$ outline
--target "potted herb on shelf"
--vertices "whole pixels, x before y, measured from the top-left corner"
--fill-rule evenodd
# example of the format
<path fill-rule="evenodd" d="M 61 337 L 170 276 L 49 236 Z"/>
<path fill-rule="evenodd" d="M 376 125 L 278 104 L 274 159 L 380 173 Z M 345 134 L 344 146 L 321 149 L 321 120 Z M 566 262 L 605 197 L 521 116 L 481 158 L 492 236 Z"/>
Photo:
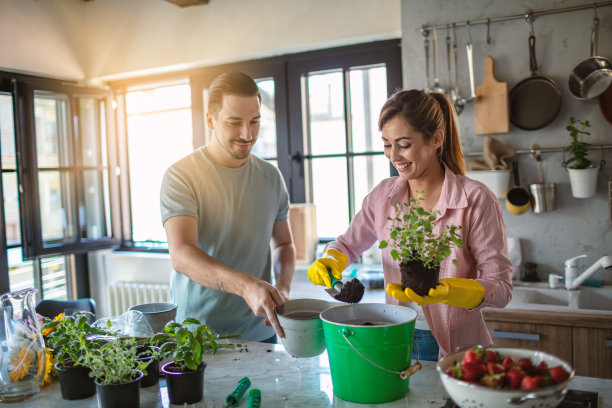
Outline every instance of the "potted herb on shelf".
<path fill-rule="evenodd" d="M 77 363 L 85 352 L 100 346 L 102 342 L 98 340 L 87 340 L 90 335 L 109 335 L 108 331 L 92 326 L 88 323 L 89 312 L 79 312 L 72 316 L 66 316 L 62 313 L 54 319 L 43 318 L 42 333 L 46 344 L 53 352 L 57 361 L 55 368 L 59 374 L 61 394 L 63 399 L 69 400 L 86 398 L 95 394 L 96 389 L 93 379 L 89 377 L 90 369 Z"/>
<path fill-rule="evenodd" d="M 152 360 L 145 361 L 139 359 L 138 344 L 134 338 L 118 337 L 95 349 L 90 349 L 83 346 L 84 351 L 78 362 L 91 370 L 90 376 L 94 378 L 98 395 L 98 408 L 140 407 L 140 382 L 146 372 L 146 368 Z M 157 352 L 153 350 L 153 358 Z"/>
<path fill-rule="evenodd" d="M 599 168 L 592 165 L 592 161 L 588 157 L 588 151 L 589 143 L 583 142 L 582 137 L 591 134 L 586 129 L 591 127 L 590 121 L 578 121 L 571 117 L 567 122 L 566 129 L 569 133 L 572 140 L 570 144 L 566 149 L 569 153 L 569 159 L 564 163 L 569 173 L 572 195 L 577 198 L 587 198 L 595 195 Z"/>
<path fill-rule="evenodd" d="M 164 331 L 153 336 L 150 341 L 152 345 L 159 345 L 162 358 L 168 358 L 172 360 L 161 367 L 161 371 L 165 374 L 170 403 L 179 405 L 196 403 L 202 400 L 204 387 L 204 371 L 207 365 L 203 362 L 204 353 L 210 350 L 214 355 L 220 347 L 229 347 L 216 342 L 221 339 L 241 336 L 233 335 L 220 336 L 205 325 L 201 324 L 197 319 L 187 317 L 182 324 L 172 321 L 166 324 Z"/>
<path fill-rule="evenodd" d="M 423 192 L 419 191 L 416 198 L 410 199 L 408 203 L 398 204 L 395 217 L 387 217 L 391 223 L 389 240 L 384 240 L 380 242 L 379 248 L 391 247 L 391 257 L 400 263 L 402 290 L 408 287 L 421 296 L 426 296 L 431 288 L 435 288 L 438 284 L 440 263 L 451 255 L 451 247 L 465 248 L 458 233 L 461 227 L 452 225 L 448 226 L 438 233 L 434 232 L 438 210 L 427 211 L 420 206 L 423 196 Z M 452 264 L 456 265 L 458 261 L 454 260 Z"/>

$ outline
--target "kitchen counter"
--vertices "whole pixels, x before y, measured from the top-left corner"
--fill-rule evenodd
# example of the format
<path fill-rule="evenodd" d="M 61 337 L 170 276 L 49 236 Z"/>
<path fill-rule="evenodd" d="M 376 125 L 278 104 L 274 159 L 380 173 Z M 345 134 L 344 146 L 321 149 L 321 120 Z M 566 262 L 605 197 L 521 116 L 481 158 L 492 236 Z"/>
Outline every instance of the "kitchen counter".
<path fill-rule="evenodd" d="M 189 406 L 200 408 L 221 408 L 225 402 L 225 396 L 232 391 L 238 380 L 245 376 L 249 377 L 252 383 L 251 388 L 257 388 L 262 391 L 262 408 L 315 407 L 363 407 L 372 406 L 389 408 L 410 407 L 443 407 L 448 397 L 441 384 L 433 362 L 423 362 L 423 369 L 410 378 L 409 393 L 402 399 L 387 404 L 369 405 L 349 403 L 334 396 L 328 360 L 326 352 L 317 357 L 301 359 L 292 357 L 285 352 L 283 346 L 254 342 L 244 342 L 239 350 L 229 350 L 221 349 L 217 355 L 207 356 L 205 360 L 208 365 L 205 372 L 204 401 Z M 86 399 L 72 401 L 62 400 L 58 380 L 27 401 L 11 404 L 11 407 L 45 408 L 70 407 L 96 408 L 97 404 L 95 396 Z M 612 407 L 612 381 L 585 377 L 574 377 L 569 388 L 599 392 L 600 398 L 600 407 Z M 141 407 L 146 408 L 170 407 L 164 380 L 159 385 L 141 390 Z M 247 393 L 237 407 L 247 407 Z"/>

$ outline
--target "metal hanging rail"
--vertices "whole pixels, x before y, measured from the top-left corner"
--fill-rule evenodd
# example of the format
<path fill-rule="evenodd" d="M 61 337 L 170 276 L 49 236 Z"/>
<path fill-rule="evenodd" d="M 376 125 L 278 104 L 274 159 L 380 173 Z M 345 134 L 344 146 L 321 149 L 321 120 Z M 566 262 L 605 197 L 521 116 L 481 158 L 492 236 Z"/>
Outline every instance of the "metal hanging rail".
<path fill-rule="evenodd" d="M 480 24 L 484 24 L 519 19 L 524 19 L 529 16 L 533 17 L 545 15 L 576 11 L 580 10 L 591 9 L 609 6 L 612 6 L 612 1 L 606 1 L 604 2 L 587 4 L 583 5 L 533 12 L 535 11 L 527 10 L 524 14 L 500 17 L 474 20 L 469 20 L 462 23 L 458 22 L 432 26 L 424 25 L 416 29 L 417 32 L 421 32 L 423 35 L 427 35 L 434 27 L 437 29 L 445 29 L 451 26 L 457 27 L 461 27 L 469 25 L 471 26 Z"/>
<path fill-rule="evenodd" d="M 517 154 L 534 154 L 537 149 L 542 153 L 547 153 L 562 152 L 567 149 L 564 147 L 552 147 L 550 148 L 526 149 L 516 149 L 515 152 Z M 600 151 L 612 149 L 612 145 L 591 145 L 587 148 L 590 150 L 602 150 Z M 482 156 L 484 152 L 471 152 L 467 153 L 463 153 L 465 157 L 475 157 Z"/>

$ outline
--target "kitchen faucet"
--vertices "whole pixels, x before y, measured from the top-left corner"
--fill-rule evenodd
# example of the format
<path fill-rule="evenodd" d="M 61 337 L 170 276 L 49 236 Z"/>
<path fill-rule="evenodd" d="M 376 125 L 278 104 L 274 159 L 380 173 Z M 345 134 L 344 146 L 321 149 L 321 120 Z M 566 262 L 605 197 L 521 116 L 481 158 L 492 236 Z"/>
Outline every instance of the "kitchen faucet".
<path fill-rule="evenodd" d="M 587 257 L 587 255 L 583 254 L 567 260 L 565 262 L 565 285 L 566 289 L 570 290 L 578 288 L 581 284 L 595 272 L 600 269 L 607 269 L 612 268 L 612 256 L 608 255 L 605 255 L 598 260 L 581 274 L 578 276 L 578 267 L 579 259 Z"/>

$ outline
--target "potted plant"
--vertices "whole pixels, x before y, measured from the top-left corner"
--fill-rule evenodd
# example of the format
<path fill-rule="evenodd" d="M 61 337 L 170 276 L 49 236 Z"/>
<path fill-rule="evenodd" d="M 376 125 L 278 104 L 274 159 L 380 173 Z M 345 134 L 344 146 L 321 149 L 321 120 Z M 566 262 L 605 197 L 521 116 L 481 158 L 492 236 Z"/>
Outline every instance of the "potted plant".
<path fill-rule="evenodd" d="M 569 173 L 572 195 L 577 198 L 587 198 L 595 195 L 599 168 L 592 165 L 592 161 L 588 157 L 588 150 L 589 144 L 581 140 L 583 136 L 591 134 L 586 129 L 591 127 L 590 121 L 578 121 L 571 117 L 567 122 L 566 129 L 569 133 L 572 140 L 570 144 L 566 149 L 569 153 L 569 159 L 564 163 Z"/>
<path fill-rule="evenodd" d="M 95 394 L 95 385 L 93 379 L 89 377 L 90 369 L 78 363 L 84 353 L 91 349 L 97 348 L 103 343 L 99 340 L 87 340 L 91 335 L 109 335 L 108 331 L 92 326 L 88 323 L 89 312 L 79 312 L 72 316 L 66 316 L 61 312 L 55 319 L 43 318 L 42 332 L 46 345 L 52 350 L 56 360 L 55 368 L 59 374 L 61 394 L 63 399 L 69 400 L 86 398 Z"/>
<path fill-rule="evenodd" d="M 146 368 L 152 360 L 145 361 L 138 359 L 138 344 L 134 338 L 118 337 L 95 349 L 91 349 L 83 345 L 83 353 L 77 362 L 91 369 L 90 377 L 94 377 L 98 396 L 98 407 L 103 408 L 140 407 L 140 382 L 146 372 Z M 156 351 L 152 350 L 154 357 L 156 356 Z"/>
<path fill-rule="evenodd" d="M 165 374 L 169 399 L 172 404 L 180 405 L 196 403 L 202 400 L 204 385 L 204 372 L 206 365 L 203 360 L 204 353 L 210 349 L 214 355 L 220 347 L 229 347 L 225 345 L 221 345 L 216 342 L 221 339 L 240 336 L 235 334 L 223 336 L 218 335 L 205 325 L 201 324 L 197 319 L 187 317 L 182 324 L 172 321 L 167 323 L 163 332 L 153 336 L 150 341 L 151 345 L 159 345 L 162 358 L 169 358 L 173 360 L 161 366 L 161 371 Z"/>
<path fill-rule="evenodd" d="M 390 238 L 380 242 L 379 248 L 391 247 L 391 257 L 400 263 L 402 290 L 408 287 L 421 296 L 426 296 L 431 288 L 435 288 L 438 284 L 439 271 L 440 263 L 451 255 L 451 247 L 465 248 L 458 233 L 461 227 L 452 225 L 448 226 L 437 234 L 433 231 L 436 224 L 436 217 L 440 211 L 427 211 L 419 205 L 423 198 L 424 192 L 419 191 L 416 198 L 410 199 L 408 203 L 398 203 L 395 217 L 388 217 L 392 224 L 390 228 Z M 456 265 L 458 261 L 454 260 L 452 264 Z"/>

